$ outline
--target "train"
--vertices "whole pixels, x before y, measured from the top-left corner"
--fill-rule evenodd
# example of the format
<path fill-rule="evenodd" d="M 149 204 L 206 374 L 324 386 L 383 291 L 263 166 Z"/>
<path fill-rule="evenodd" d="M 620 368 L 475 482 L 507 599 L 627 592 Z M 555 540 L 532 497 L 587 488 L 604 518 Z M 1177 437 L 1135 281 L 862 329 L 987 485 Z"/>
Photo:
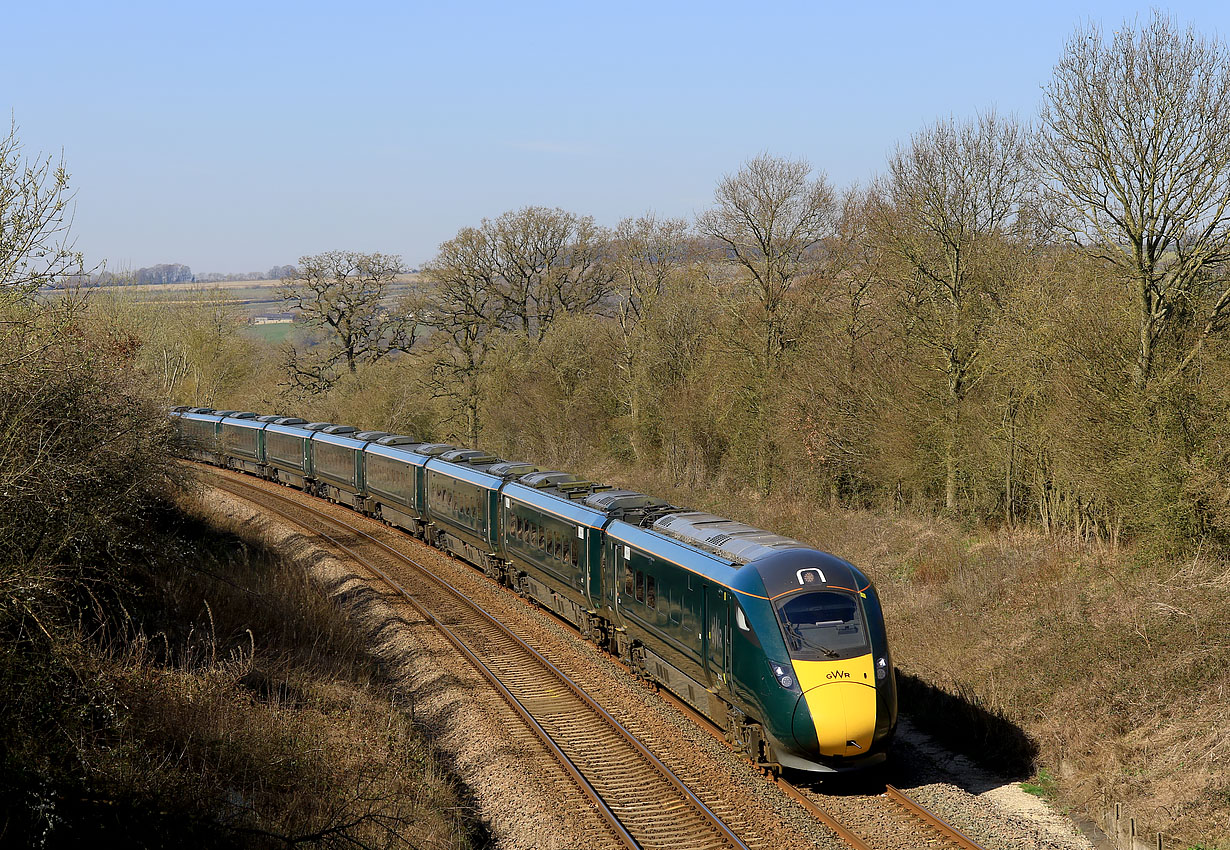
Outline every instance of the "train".
<path fill-rule="evenodd" d="M 836 774 L 859 772 L 885 763 L 897 722 L 897 689 L 881 603 L 870 579 L 851 563 L 792 539 L 712 514 L 683 508 L 646 494 L 587 481 L 574 474 L 499 458 L 483 451 L 352 426 L 246 412 L 182 406 L 171 409 L 178 455 L 255 475 L 351 508 L 396 527 L 467 563 L 573 625 L 583 637 L 623 661 L 635 674 L 669 691 L 722 729 L 733 747 L 764 769 Z"/>

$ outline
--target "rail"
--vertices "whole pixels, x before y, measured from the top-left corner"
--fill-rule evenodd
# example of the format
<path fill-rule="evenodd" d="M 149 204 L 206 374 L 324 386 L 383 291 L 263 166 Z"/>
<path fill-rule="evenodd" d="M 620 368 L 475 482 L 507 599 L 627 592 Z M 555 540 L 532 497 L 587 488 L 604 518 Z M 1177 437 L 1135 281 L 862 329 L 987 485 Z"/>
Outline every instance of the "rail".
<path fill-rule="evenodd" d="M 320 510 L 305 501 L 290 498 L 262 482 L 263 487 L 234 474 L 200 466 L 214 474 L 218 488 L 263 507 L 289 523 L 322 538 L 360 564 L 396 592 L 463 654 L 528 726 L 597 808 L 621 845 L 632 848 L 655 847 L 728 847 L 747 850 L 747 846 L 664 764 L 630 732 L 557 667 L 483 609 L 427 567 L 356 526 Z M 500 651 L 484 659 L 447 624 L 443 623 L 418 597 L 353 546 L 273 505 L 271 501 L 292 507 L 371 546 L 395 562 L 409 567 L 447 597 L 450 620 L 468 612 L 467 633 L 473 635 L 476 629 L 497 640 Z M 652 812 L 669 812 L 670 823 L 661 823 Z M 576 723 L 582 715 L 593 719 L 589 728 Z M 525 677 L 529 670 L 537 671 L 538 679 Z M 618 756 L 603 749 L 622 749 Z M 542 685 L 545 676 L 554 687 Z"/>

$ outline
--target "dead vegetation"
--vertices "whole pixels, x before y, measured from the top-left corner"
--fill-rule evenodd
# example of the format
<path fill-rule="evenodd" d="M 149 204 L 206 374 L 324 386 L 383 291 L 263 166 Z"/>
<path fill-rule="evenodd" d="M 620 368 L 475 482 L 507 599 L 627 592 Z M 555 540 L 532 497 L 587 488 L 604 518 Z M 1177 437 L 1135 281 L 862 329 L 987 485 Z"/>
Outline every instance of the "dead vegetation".
<path fill-rule="evenodd" d="M 117 608 L 103 607 L 84 616 L 43 653 L 24 652 L 30 676 L 5 680 L 5 690 L 29 685 L 38 668 L 55 670 L 63 690 L 50 681 L 35 699 L 8 700 L 3 835 L 16 843 L 52 847 L 116 838 L 138 846 L 280 846 L 460 848 L 472 846 L 483 833 L 470 815 L 460 789 L 411 722 L 381 670 L 346 619 L 308 580 L 301 568 L 232 533 L 173 516 L 159 535 L 166 551 L 144 569 L 135 570 Z M 54 713 L 63 735 L 51 734 L 38 715 L 37 704 Z"/>

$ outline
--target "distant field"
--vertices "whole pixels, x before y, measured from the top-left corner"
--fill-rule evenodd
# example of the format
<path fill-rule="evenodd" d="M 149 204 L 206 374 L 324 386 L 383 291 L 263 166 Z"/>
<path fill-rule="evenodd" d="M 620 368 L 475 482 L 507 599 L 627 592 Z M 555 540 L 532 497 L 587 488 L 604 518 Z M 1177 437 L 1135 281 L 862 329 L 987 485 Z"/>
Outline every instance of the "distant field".
<path fill-rule="evenodd" d="M 153 292 L 176 291 L 207 291 L 215 289 L 222 289 L 229 290 L 236 289 L 271 290 L 281 285 L 281 280 L 242 280 L 240 281 L 225 281 L 213 283 L 186 282 L 180 283 L 163 284 L 127 285 L 115 288 L 130 292 Z"/>
<path fill-rule="evenodd" d="M 184 283 L 112 286 L 88 290 L 101 298 L 113 297 L 148 304 L 218 303 L 233 305 L 242 316 L 250 319 L 258 315 L 285 312 L 285 306 L 276 293 L 282 284 L 281 280 L 244 280 L 213 283 Z M 271 345 L 277 345 L 286 340 L 300 324 L 278 324 L 258 325 L 244 324 L 243 333 L 249 338 Z M 391 306 L 400 299 L 419 278 L 417 274 L 400 275 L 390 290 L 385 304 Z M 46 290 L 43 296 L 54 300 L 64 295 L 64 290 Z"/>
<path fill-rule="evenodd" d="M 289 324 L 248 325 L 242 328 L 242 333 L 248 337 L 272 345 L 279 344 L 287 339 L 299 326 Z"/>
<path fill-rule="evenodd" d="M 126 285 L 114 288 L 127 292 L 207 292 L 218 289 L 227 290 L 229 296 L 232 290 L 249 291 L 256 293 L 265 293 L 264 297 L 274 298 L 272 292 L 283 284 L 278 278 L 269 280 L 246 280 L 209 283 L 188 282 L 167 284 Z M 398 275 L 394 290 L 404 289 L 406 284 L 416 281 L 419 276 L 415 274 Z"/>

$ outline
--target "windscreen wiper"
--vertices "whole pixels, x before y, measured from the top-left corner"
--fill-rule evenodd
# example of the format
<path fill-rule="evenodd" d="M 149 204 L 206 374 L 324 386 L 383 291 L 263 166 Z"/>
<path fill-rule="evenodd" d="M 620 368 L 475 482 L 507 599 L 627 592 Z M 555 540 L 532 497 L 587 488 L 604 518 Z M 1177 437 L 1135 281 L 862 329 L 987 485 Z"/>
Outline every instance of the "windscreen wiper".
<path fill-rule="evenodd" d="M 801 629 L 798 625 L 792 624 L 787 624 L 792 638 L 803 644 L 820 651 L 827 657 L 833 659 L 839 658 L 840 654 L 824 646 L 814 642 L 803 636 Z"/>

